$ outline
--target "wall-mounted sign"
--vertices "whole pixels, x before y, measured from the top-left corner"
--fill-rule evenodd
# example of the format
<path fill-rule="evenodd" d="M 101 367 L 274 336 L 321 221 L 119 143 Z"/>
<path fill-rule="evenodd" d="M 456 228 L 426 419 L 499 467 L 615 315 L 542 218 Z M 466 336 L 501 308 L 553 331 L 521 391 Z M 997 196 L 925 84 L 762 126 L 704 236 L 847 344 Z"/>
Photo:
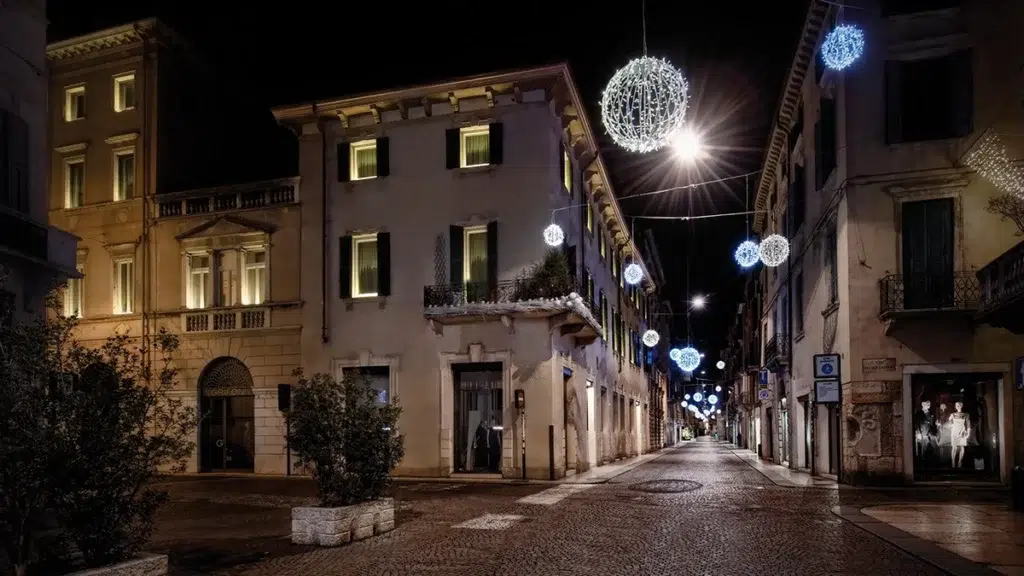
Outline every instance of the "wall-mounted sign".
<path fill-rule="evenodd" d="M 866 358 L 862 360 L 862 369 L 865 374 L 868 374 L 880 372 L 893 372 L 897 370 L 897 362 L 896 358 Z"/>
<path fill-rule="evenodd" d="M 814 361 L 814 378 L 839 378 L 840 372 L 840 359 L 838 354 L 816 354 L 813 359 Z"/>
<path fill-rule="evenodd" d="M 760 370 L 758 374 L 758 385 L 768 385 L 769 376 L 767 375 L 769 374 L 768 370 Z"/>
<path fill-rule="evenodd" d="M 758 392 L 758 400 L 769 400 L 771 396 L 771 389 L 760 389 Z"/>
<path fill-rule="evenodd" d="M 815 403 L 836 403 L 840 402 L 840 385 L 838 380 L 832 379 L 815 379 Z"/>

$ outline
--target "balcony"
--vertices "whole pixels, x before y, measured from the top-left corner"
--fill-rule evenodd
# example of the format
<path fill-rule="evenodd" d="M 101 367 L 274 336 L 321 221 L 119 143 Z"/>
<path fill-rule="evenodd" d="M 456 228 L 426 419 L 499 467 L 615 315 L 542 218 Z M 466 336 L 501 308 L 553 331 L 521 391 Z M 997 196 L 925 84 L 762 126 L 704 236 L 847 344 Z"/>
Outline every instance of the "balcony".
<path fill-rule="evenodd" d="M 443 326 L 490 321 L 500 321 L 512 331 L 514 320 L 518 318 L 530 319 L 549 318 L 552 328 L 558 327 L 563 335 L 571 335 L 578 339 L 593 341 L 601 334 L 601 326 L 595 304 L 577 296 L 582 293 L 574 286 L 562 289 L 541 285 L 530 279 L 518 279 L 496 283 L 492 285 L 485 282 L 469 282 L 462 284 L 425 286 L 423 295 L 424 317 L 430 320 L 436 332 L 441 333 Z"/>
<path fill-rule="evenodd" d="M 77 237 L 58 228 L 36 222 L 26 215 L 0 206 L 0 250 L 17 257 L 57 271 L 63 275 L 76 276 Z"/>
<path fill-rule="evenodd" d="M 764 353 L 765 357 L 765 367 L 769 369 L 775 369 L 782 366 L 788 365 L 789 357 L 789 338 L 787 333 L 776 333 L 766 344 Z"/>
<path fill-rule="evenodd" d="M 1020 242 L 978 271 L 977 275 L 980 285 L 980 295 L 978 320 L 994 326 L 1005 328 L 1016 334 L 1024 334 L 1024 242 Z"/>
<path fill-rule="evenodd" d="M 298 202 L 298 177 L 277 180 L 168 194 L 161 196 L 157 206 L 157 218 L 166 218 L 203 215 L 292 204 Z"/>
<path fill-rule="evenodd" d="M 939 275 L 916 275 L 908 278 L 901 274 L 890 274 L 879 280 L 880 298 L 880 318 L 887 322 L 886 334 L 892 333 L 898 321 L 911 320 L 961 320 L 968 321 L 972 320 L 979 306 L 981 291 L 979 280 L 975 273 L 966 270 L 952 273 Z"/>
<path fill-rule="evenodd" d="M 181 325 L 183 333 L 197 333 L 260 329 L 270 327 L 270 308 L 245 307 L 244 308 L 212 309 L 182 313 Z"/>

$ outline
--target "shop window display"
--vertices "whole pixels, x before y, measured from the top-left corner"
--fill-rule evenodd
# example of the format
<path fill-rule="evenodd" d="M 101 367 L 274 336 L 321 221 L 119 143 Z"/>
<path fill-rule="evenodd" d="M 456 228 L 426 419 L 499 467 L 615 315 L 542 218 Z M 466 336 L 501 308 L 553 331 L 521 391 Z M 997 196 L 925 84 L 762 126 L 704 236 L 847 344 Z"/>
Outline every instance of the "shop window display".
<path fill-rule="evenodd" d="M 999 415 L 998 381 L 1002 374 L 973 373 L 969 374 L 919 374 L 912 377 L 913 432 L 912 436 L 915 480 L 999 480 Z"/>

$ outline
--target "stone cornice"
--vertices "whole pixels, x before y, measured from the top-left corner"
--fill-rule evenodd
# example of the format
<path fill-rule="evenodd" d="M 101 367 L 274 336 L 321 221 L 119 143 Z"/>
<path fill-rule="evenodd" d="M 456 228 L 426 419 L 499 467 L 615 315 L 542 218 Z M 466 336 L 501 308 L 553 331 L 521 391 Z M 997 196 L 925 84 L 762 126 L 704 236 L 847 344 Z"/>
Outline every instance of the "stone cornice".
<path fill-rule="evenodd" d="M 156 18 L 149 18 L 57 42 L 48 45 L 46 51 L 47 60 L 53 62 L 67 61 L 82 57 L 96 54 L 108 50 L 126 47 L 142 43 L 151 38 L 165 38 L 180 44 L 187 44 L 182 38 Z"/>
<path fill-rule="evenodd" d="M 113 136 L 104 139 L 107 144 L 114 145 L 123 144 L 136 141 L 139 136 L 138 132 L 132 132 Z"/>
<path fill-rule="evenodd" d="M 55 146 L 55 151 L 60 154 L 70 154 L 78 152 L 83 152 L 88 148 L 89 144 L 88 142 L 79 142 L 56 147 Z"/>

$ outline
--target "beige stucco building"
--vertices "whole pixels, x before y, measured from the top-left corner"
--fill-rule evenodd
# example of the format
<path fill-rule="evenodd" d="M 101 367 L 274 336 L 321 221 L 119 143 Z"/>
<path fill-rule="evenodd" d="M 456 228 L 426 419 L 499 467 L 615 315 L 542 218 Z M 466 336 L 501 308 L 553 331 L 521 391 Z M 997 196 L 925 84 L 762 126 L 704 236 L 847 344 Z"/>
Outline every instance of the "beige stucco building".
<path fill-rule="evenodd" d="M 231 172 L 220 149 L 229 134 L 233 145 L 247 149 L 265 146 L 267 142 L 233 130 L 235 124 L 223 118 L 222 93 L 188 43 L 158 21 L 146 20 L 55 43 L 48 47 L 50 98 L 49 194 L 44 194 L 50 222 L 79 235 L 76 266 L 82 277 L 71 280 L 64 292 L 64 313 L 80 317 L 78 336 L 86 345 L 98 345 L 114 333 L 127 333 L 143 342 L 164 329 L 180 336 L 178 395 L 199 406 L 204 416 L 197 440 L 199 449 L 190 463 L 190 470 L 239 470 L 284 474 L 286 463 L 281 415 L 277 405 L 277 385 L 291 382 L 291 371 L 300 365 L 300 277 L 299 262 L 301 217 L 298 179 L 291 178 L 179 191 Z M 237 117 L 255 125 L 260 116 L 242 111 Z M 264 113 L 267 130 L 278 130 L 268 114 Z"/>
<path fill-rule="evenodd" d="M 444 477 L 466 472 L 543 479 L 557 478 L 651 448 L 651 406 L 664 406 L 664 382 L 646 364 L 639 338 L 646 324 L 647 293 L 654 290 L 614 195 L 590 125 L 566 65 L 557 65 L 278 108 L 273 113 L 298 136 L 303 228 L 301 239 L 302 363 L 307 370 L 342 374 L 356 369 L 371 376 L 383 399 L 399 398 L 406 451 L 397 475 Z M 553 222 L 565 233 L 561 251 L 572 269 L 571 286 L 527 281 L 523 277 L 549 251 L 541 232 Z M 633 262 L 646 272 L 642 288 L 624 283 L 623 269 Z"/>
<path fill-rule="evenodd" d="M 986 173 L 975 172 L 980 157 L 1000 163 L 985 143 L 996 137 L 1006 146 L 1008 159 L 1021 158 L 1020 62 L 1024 54 L 1018 31 L 1024 20 L 1024 4 L 1010 0 L 931 3 L 931 10 L 895 9 L 896 3 L 870 2 L 861 10 L 842 12 L 842 20 L 860 26 L 868 43 L 862 57 L 842 72 L 824 69 L 818 46 L 838 20 L 837 6 L 817 0 L 810 7 L 779 106 L 758 188 L 756 230 L 764 236 L 778 231 L 791 240 L 788 263 L 761 271 L 764 294 L 760 330 L 761 367 L 770 370 L 769 397 L 759 404 L 761 455 L 794 468 L 841 475 L 844 482 L 882 483 L 972 481 L 1008 482 L 1013 465 L 1022 461 L 1020 376 L 1013 362 L 1024 353 L 1024 339 L 990 323 L 998 322 L 1000 303 L 1015 297 L 1007 265 L 991 272 L 992 285 L 983 293 L 978 271 L 1017 244 L 1015 225 L 986 210 L 989 200 L 1006 192 Z M 841 356 L 841 403 L 816 403 L 813 368 L 813 354 L 832 353 Z M 1013 160 L 1002 161 L 1012 173 Z"/>
<path fill-rule="evenodd" d="M 70 277 L 76 276 L 75 253 L 77 237 L 47 224 L 46 198 L 47 134 L 47 82 L 45 73 L 46 21 L 46 2 L 37 0 L 9 4 L 0 9 L 0 33 L 4 47 L 0 52 L 0 323 L 42 313 L 46 294 Z"/>

